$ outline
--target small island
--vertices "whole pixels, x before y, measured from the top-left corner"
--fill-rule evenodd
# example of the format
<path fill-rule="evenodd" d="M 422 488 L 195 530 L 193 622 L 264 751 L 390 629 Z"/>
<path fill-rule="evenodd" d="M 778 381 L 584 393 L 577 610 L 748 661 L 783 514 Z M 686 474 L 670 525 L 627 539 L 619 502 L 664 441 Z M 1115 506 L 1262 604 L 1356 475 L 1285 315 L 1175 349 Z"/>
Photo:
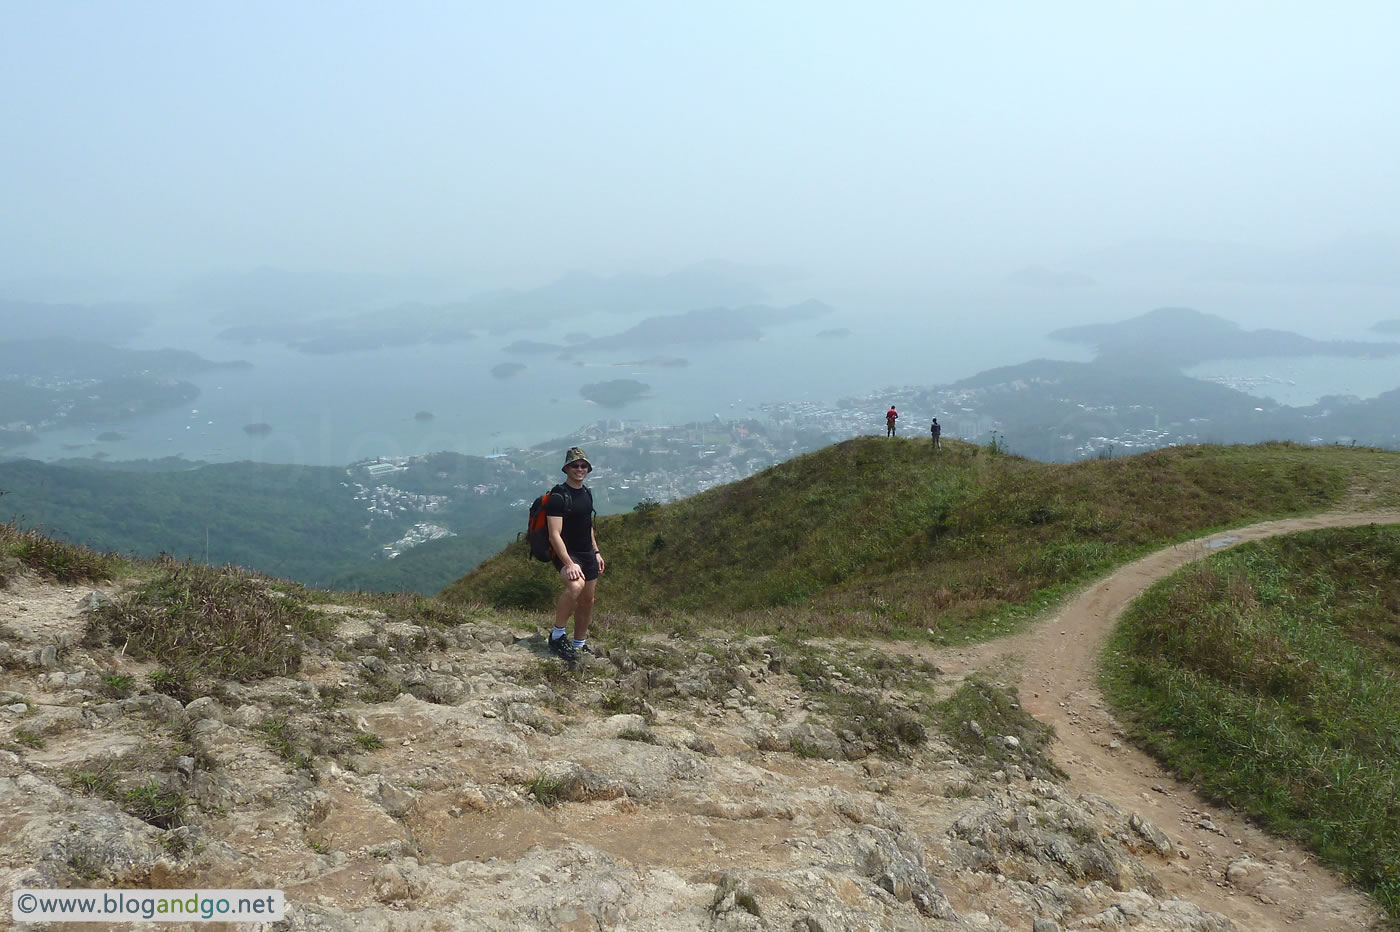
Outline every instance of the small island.
<path fill-rule="evenodd" d="M 241 428 L 245 433 L 251 436 L 265 436 L 271 433 L 273 429 L 270 424 L 263 422 L 246 424 Z"/>
<path fill-rule="evenodd" d="M 1187 308 L 1172 307 L 1157 309 L 1126 321 L 1061 328 L 1050 333 L 1050 338 L 1093 346 L 1099 361 L 1149 368 L 1184 368 L 1212 360 L 1272 357 L 1332 356 L 1362 358 L 1379 358 L 1400 354 L 1400 342 L 1317 341 L 1292 332 L 1271 329 L 1245 330 L 1225 318 Z"/>
<path fill-rule="evenodd" d="M 414 420 L 420 423 L 430 422 L 434 420 L 434 415 L 432 412 L 425 410 L 418 410 L 414 416 Z"/>
<path fill-rule="evenodd" d="M 96 440 L 100 442 L 116 442 L 125 440 L 125 435 L 112 431 L 105 431 L 97 435 Z"/>
<path fill-rule="evenodd" d="M 605 407 L 621 407 L 628 403 L 648 396 L 650 388 L 648 384 L 630 379 L 620 379 L 587 384 L 580 389 L 580 395 L 589 401 Z"/>
<path fill-rule="evenodd" d="M 564 347 L 554 344 L 529 340 L 517 340 L 504 347 L 504 352 L 516 354 L 541 354 L 558 352 Z"/>
<path fill-rule="evenodd" d="M 717 307 L 646 318 L 625 331 L 579 344 L 577 348 L 589 350 L 605 350 L 625 348 L 649 348 L 670 345 L 706 345 L 723 342 L 760 340 L 768 328 L 816 318 L 832 312 L 832 308 L 820 302 L 810 300 L 787 307 L 750 306 L 739 308 Z"/>
<path fill-rule="evenodd" d="M 614 367 L 644 367 L 667 368 L 683 368 L 689 365 L 688 359 L 681 357 L 675 357 L 654 356 L 645 359 L 614 363 Z"/>
<path fill-rule="evenodd" d="M 512 362 L 498 364 L 492 367 L 490 372 L 493 377 L 497 379 L 505 379 L 514 376 L 526 368 L 525 364 Z"/>

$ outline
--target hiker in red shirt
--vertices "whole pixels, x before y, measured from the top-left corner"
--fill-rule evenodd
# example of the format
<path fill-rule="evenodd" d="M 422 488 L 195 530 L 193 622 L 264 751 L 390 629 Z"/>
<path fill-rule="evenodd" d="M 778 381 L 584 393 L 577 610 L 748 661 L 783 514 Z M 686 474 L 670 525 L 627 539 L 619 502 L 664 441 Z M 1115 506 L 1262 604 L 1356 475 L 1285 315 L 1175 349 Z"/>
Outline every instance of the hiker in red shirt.
<path fill-rule="evenodd" d="M 899 416 L 893 403 L 886 414 L 887 428 L 887 437 L 892 437 L 895 435 L 896 421 Z"/>

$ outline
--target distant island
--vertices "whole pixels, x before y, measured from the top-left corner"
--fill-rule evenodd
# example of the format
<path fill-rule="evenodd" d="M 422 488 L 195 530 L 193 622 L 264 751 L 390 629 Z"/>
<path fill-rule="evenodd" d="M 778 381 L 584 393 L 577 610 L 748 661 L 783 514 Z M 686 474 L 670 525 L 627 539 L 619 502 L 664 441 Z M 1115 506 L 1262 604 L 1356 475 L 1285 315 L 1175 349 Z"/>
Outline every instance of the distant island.
<path fill-rule="evenodd" d="M 580 395 L 587 400 L 605 407 L 618 407 L 647 396 L 650 389 L 650 385 L 631 379 L 619 379 L 602 382 L 587 384 L 580 389 Z"/>
<path fill-rule="evenodd" d="M 118 378 L 159 378 L 188 373 L 197 373 L 223 369 L 247 369 L 253 366 L 246 360 L 214 361 L 185 350 L 167 349 L 146 350 L 125 348 L 102 342 L 61 337 L 0 341 L 0 369 L 10 375 L 35 377 L 40 380 L 55 379 L 100 380 Z"/>
<path fill-rule="evenodd" d="M 671 315 L 649 317 L 621 333 L 595 339 L 571 348 L 575 351 L 643 347 L 647 348 L 671 345 L 703 345 L 723 342 L 761 339 L 766 328 L 815 318 L 833 312 L 831 307 L 814 299 L 784 308 L 752 306 L 737 308 L 709 308 Z"/>
<path fill-rule="evenodd" d="M 323 316 L 337 306 L 365 306 L 363 295 L 372 282 L 339 282 L 328 292 L 321 288 L 320 318 L 307 326 L 308 313 L 303 312 L 298 320 L 288 318 L 303 301 L 298 300 L 301 282 L 279 270 L 260 269 L 257 274 L 219 283 L 215 290 L 223 303 L 231 293 L 238 296 L 235 310 L 227 306 L 217 321 L 256 320 L 258 327 L 240 326 L 224 331 L 224 339 L 272 340 L 297 348 L 292 341 L 309 340 L 326 333 L 386 329 L 386 321 L 402 336 L 392 346 L 444 341 L 442 334 L 477 330 L 493 334 L 549 327 L 576 314 L 604 313 L 636 317 L 646 313 L 669 313 L 698 307 L 735 306 L 763 300 L 766 292 L 760 282 L 775 271 L 711 261 L 661 274 L 626 273 L 606 278 L 575 271 L 539 287 L 521 291 L 498 290 L 447 303 L 405 302 L 333 317 Z"/>
<path fill-rule="evenodd" d="M 434 421 L 434 415 L 432 412 L 425 410 L 420 410 L 415 413 L 414 418 L 416 422 L 423 423 Z"/>
<path fill-rule="evenodd" d="M 523 363 L 508 362 L 497 364 L 491 368 L 490 373 L 495 379 L 504 379 L 509 378 L 524 370 L 526 367 Z"/>
<path fill-rule="evenodd" d="M 555 353 L 564 349 L 561 345 L 528 340 L 517 340 L 504 347 L 505 352 L 517 354 L 538 354 Z"/>
<path fill-rule="evenodd" d="M 1225 318 L 1186 308 L 1160 308 L 1126 321 L 1061 328 L 1050 333 L 1050 338 L 1095 346 L 1099 361 L 1172 368 L 1185 368 L 1211 360 L 1268 357 L 1332 356 L 1378 358 L 1400 354 L 1400 342 L 1318 341 L 1292 332 L 1268 329 L 1247 331 Z"/>
<path fill-rule="evenodd" d="M 681 357 L 668 357 L 657 356 L 644 359 L 614 363 L 614 367 L 644 367 L 667 368 L 683 368 L 689 365 L 688 359 Z"/>
<path fill-rule="evenodd" d="M 1379 322 L 1370 328 L 1374 332 L 1385 334 L 1400 334 L 1400 319 L 1392 319 Z"/>
<path fill-rule="evenodd" d="M 270 424 L 263 422 L 246 424 L 241 428 L 245 433 L 251 436 L 265 436 L 271 433 L 273 429 Z"/>
<path fill-rule="evenodd" d="M 252 367 L 247 361 L 216 362 L 190 352 L 170 349 L 139 350 L 65 337 L 48 337 L 39 339 L 0 341 L 0 370 L 9 377 L 0 383 L 0 404 L 6 428 L 0 431 L 0 449 L 34 441 L 41 432 L 76 426 L 108 427 L 114 422 L 189 403 L 199 395 L 198 386 L 175 377 L 188 372 L 200 373 L 219 369 Z"/>
<path fill-rule="evenodd" d="M 120 433 L 112 431 L 105 431 L 97 435 L 96 440 L 100 442 L 116 442 L 124 440 L 125 436 Z"/>

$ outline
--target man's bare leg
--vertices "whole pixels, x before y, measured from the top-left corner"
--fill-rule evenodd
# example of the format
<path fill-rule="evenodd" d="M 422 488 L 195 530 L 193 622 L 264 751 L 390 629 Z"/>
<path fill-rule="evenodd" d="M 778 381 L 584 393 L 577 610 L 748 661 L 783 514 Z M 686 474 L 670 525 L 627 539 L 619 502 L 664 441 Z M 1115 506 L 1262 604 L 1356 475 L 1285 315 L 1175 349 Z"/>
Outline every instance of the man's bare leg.
<path fill-rule="evenodd" d="M 574 641 L 580 641 L 586 640 L 591 622 L 591 618 L 594 606 L 597 580 L 586 580 L 576 599 L 574 610 Z"/>
<path fill-rule="evenodd" d="M 564 589 L 556 604 L 555 621 L 554 628 L 565 628 L 570 614 L 574 614 L 581 594 L 588 585 L 583 579 L 571 580 L 563 579 Z"/>

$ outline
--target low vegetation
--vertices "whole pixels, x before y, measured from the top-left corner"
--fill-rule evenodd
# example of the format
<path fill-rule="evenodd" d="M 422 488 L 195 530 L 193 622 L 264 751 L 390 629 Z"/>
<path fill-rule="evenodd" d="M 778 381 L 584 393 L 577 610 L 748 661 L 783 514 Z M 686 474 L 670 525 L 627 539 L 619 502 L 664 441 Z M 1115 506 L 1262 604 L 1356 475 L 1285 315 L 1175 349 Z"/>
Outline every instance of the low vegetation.
<path fill-rule="evenodd" d="M 153 688 L 186 701 L 207 693 L 217 679 L 247 681 L 299 671 L 305 638 L 325 638 L 330 624 L 293 593 L 276 590 L 268 580 L 235 567 L 218 568 L 166 560 L 158 563 L 152 578 L 91 612 L 85 639 L 88 643 L 118 645 L 138 659 L 151 659 L 163 665 L 149 676 Z"/>
<path fill-rule="evenodd" d="M 1105 691 L 1137 741 L 1211 796 L 1249 813 L 1273 831 L 1299 839 L 1378 898 L 1396 922 L 1400 916 L 1400 528 L 1374 527 L 1311 532 L 1244 546 L 1183 571 L 1153 588 L 1129 611 L 1106 655 Z"/>
<path fill-rule="evenodd" d="M 122 757 L 93 761 L 66 769 L 65 780 L 74 791 L 112 801 L 128 813 L 158 828 L 169 829 L 185 824 L 189 803 L 185 794 L 172 786 L 166 777 L 172 762 L 164 759 L 160 750 L 152 746 Z"/>
<path fill-rule="evenodd" d="M 1016 691 L 1008 686 L 973 677 L 963 683 L 955 693 L 935 706 L 933 712 L 940 730 L 952 746 L 965 752 L 984 769 L 993 770 L 1015 766 L 1032 775 L 1044 778 L 1062 780 L 1068 776 L 1050 757 L 1050 748 L 1054 738 L 1053 728 L 1040 722 L 1023 709 Z"/>
<path fill-rule="evenodd" d="M 921 441 L 856 438 L 792 460 L 754 476 L 668 505 L 599 519 L 598 536 L 608 563 L 603 597 L 609 615 L 631 613 L 645 625 L 670 626 L 669 619 L 725 617 L 724 626 L 758 634 L 818 628 L 828 633 L 899 638 L 933 636 L 946 644 L 993 637 L 1093 577 L 1156 547 L 1228 526 L 1328 509 L 1343 503 L 1353 483 L 1386 488 L 1400 455 L 1371 450 L 1273 444 L 1245 447 L 1202 446 L 1165 449 L 1130 457 L 1061 464 L 1032 462 L 997 450 L 948 440 L 936 455 Z M 519 543 L 444 590 L 443 597 L 457 602 L 542 609 L 555 594 L 551 567 L 530 561 Z"/>
<path fill-rule="evenodd" d="M 786 663 L 818 717 L 836 731 L 851 733 L 886 756 L 907 756 L 927 742 L 928 730 L 936 721 L 929 700 L 935 688 L 938 671 L 928 664 L 872 651 L 841 655 L 798 643 Z M 820 756 L 795 741 L 793 749 L 799 756 Z"/>
<path fill-rule="evenodd" d="M 110 579 L 118 563 L 115 556 L 48 537 L 37 529 L 21 529 L 12 522 L 0 523 L 0 553 L 16 559 L 25 566 L 44 577 L 61 583 L 96 582 Z M 7 583 L 2 565 L 0 565 L 0 587 Z"/>

